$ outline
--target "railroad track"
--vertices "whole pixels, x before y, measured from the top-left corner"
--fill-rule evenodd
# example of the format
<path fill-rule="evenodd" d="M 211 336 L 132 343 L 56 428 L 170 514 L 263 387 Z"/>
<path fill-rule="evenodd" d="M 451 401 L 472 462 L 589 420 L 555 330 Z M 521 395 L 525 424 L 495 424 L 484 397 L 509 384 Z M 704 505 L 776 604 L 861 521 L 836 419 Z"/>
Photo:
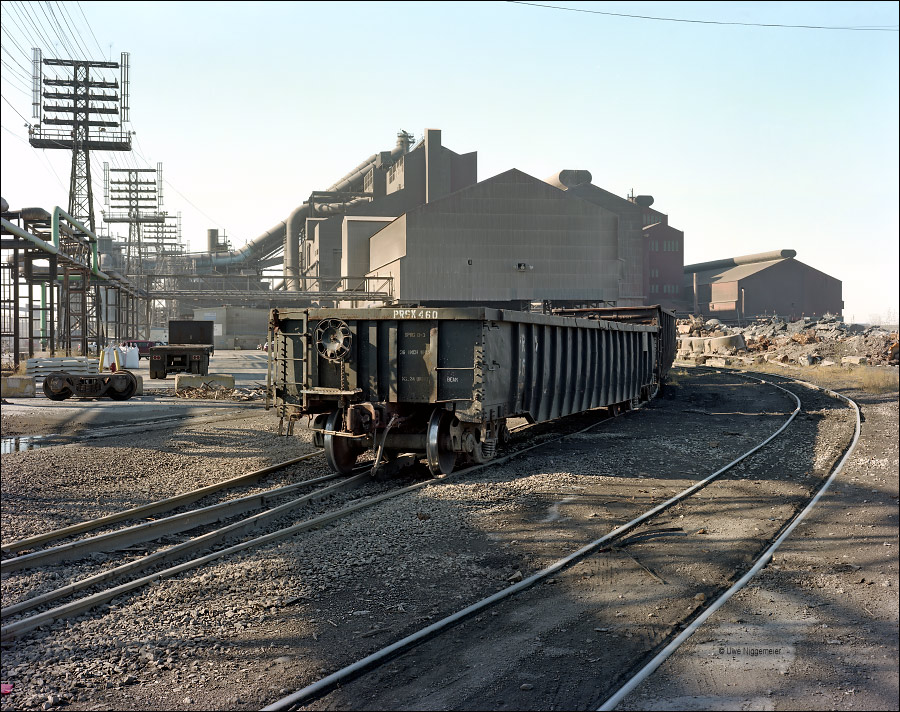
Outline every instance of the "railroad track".
<path fill-rule="evenodd" d="M 92 554 L 127 552 L 162 541 L 160 550 L 73 581 L 61 587 L 2 608 L 2 620 L 19 619 L 2 626 L 1 639 L 12 638 L 56 620 L 81 614 L 118 596 L 154 581 L 172 576 L 230 554 L 327 523 L 354 510 L 352 506 L 343 509 L 340 514 L 324 515 L 220 549 L 215 547 L 271 526 L 297 510 L 371 482 L 370 467 L 360 467 L 349 477 L 331 473 L 290 485 L 278 487 L 144 522 L 5 559 L 0 564 L 4 575 L 24 570 L 63 564 L 69 569 Z M 153 516 L 179 508 L 216 493 L 246 485 L 260 478 L 321 455 L 319 451 L 164 500 L 4 545 L 4 552 L 23 552 L 35 546 L 65 539 L 115 524 Z M 50 603 L 146 571 L 153 573 L 97 591 L 86 597 L 20 619 L 21 614 L 45 608 Z M 297 491 L 336 480 L 340 481 L 294 497 Z M 172 544 L 172 535 L 185 535 L 176 543 Z M 211 528 L 214 524 L 230 520 L 225 526 Z M 191 535 L 192 530 L 205 529 L 204 533 Z"/>
<path fill-rule="evenodd" d="M 546 426 L 536 426 L 533 428 L 529 428 L 528 438 L 541 437 L 549 437 L 551 433 L 549 431 Z M 413 490 L 428 484 L 433 484 L 437 482 L 437 480 L 429 480 L 429 481 L 420 483 L 408 488 L 404 488 L 404 491 L 398 491 L 394 496 L 399 496 Z M 236 552 L 238 549 L 232 549 L 230 546 L 229 549 L 210 555 L 206 561 L 212 561 L 214 558 Z M 556 429 L 560 430 L 560 425 L 568 431 L 577 432 L 577 430 L 572 425 L 573 420 L 569 419 L 562 424 L 557 424 Z M 629 532 L 624 535 L 627 537 L 626 541 L 631 542 L 639 542 L 641 537 L 635 536 L 635 532 Z M 471 472 L 472 470 L 465 471 L 461 470 L 454 474 L 453 477 L 464 477 L 467 472 Z M 499 459 L 485 465 L 488 467 L 495 465 L 502 464 L 505 459 Z M 614 549 L 615 542 L 608 542 L 602 546 L 601 549 L 609 548 Z M 525 444 L 518 437 L 514 436 L 514 442 L 518 447 Z M 617 548 L 620 550 L 626 547 L 626 544 L 620 541 Z M 152 576 L 146 578 L 151 578 L 153 581 L 163 577 L 161 576 Z M 206 562 L 201 560 L 205 557 L 201 556 L 198 565 L 202 566 Z M 120 590 L 112 594 L 116 596 L 120 595 L 125 592 Z M 441 631 L 433 632 L 434 631 L 428 633 L 428 635 L 439 635 Z M 173 575 L 180 572 L 180 570 L 174 570 L 168 574 Z M 493 605 L 501 605 L 501 599 L 498 599 Z M 474 614 L 470 613 L 459 619 L 462 620 Z M 523 449 L 513 454 L 520 454 L 526 451 L 524 447 Z M 548 430 L 545 434 L 541 432 L 542 427 Z M 347 511 L 337 516 L 348 516 Z M 396 651 L 391 653 L 391 655 L 400 654 Z M 516 440 L 520 440 L 521 442 L 515 443 Z M 274 539 L 269 539 L 265 541 L 271 541 Z M 634 546 L 638 546 L 640 544 L 634 544 Z M 542 445 L 548 443 L 539 443 Z M 533 449 L 531 446 L 527 449 Z M 267 542 L 258 542 L 262 544 Z M 177 567 L 169 567 L 173 569 Z M 334 522 L 334 519 L 329 520 Z M 581 420 L 587 420 L 586 418 Z M 474 469 L 480 469 L 479 467 Z M 291 534 L 287 534 L 289 537 Z M 644 541 L 647 541 L 646 537 Z M 650 541 L 652 544 L 652 538 Z M 248 546 L 243 548 L 249 548 Z M 55 618 L 57 616 L 51 616 Z M 417 643 L 413 643 L 415 646 Z M 321 526 L 320 522 L 319 526 Z"/>
<path fill-rule="evenodd" d="M 725 488 L 746 482 L 758 453 L 765 453 L 767 445 L 787 431 L 801 412 L 802 405 L 790 378 L 766 376 L 755 379 L 781 391 L 795 402 L 793 410 L 776 431 L 737 458 L 677 494 L 523 580 L 420 629 L 267 706 L 265 710 L 284 710 L 307 704 L 340 686 L 347 699 L 372 699 L 376 709 L 380 701 L 370 695 L 371 688 L 361 679 L 358 687 L 351 687 L 355 679 L 376 670 L 389 660 L 403 660 L 404 653 L 424 644 L 435 647 L 434 656 L 427 650 L 416 650 L 417 664 L 409 663 L 410 675 L 425 682 L 428 672 L 422 669 L 421 659 L 473 660 L 466 650 L 451 652 L 443 635 L 469 619 L 505 605 L 512 609 L 517 603 L 510 598 L 527 591 L 534 596 L 534 616 L 547 606 L 535 584 L 552 580 L 579 565 L 584 569 L 589 558 L 601 552 L 621 552 L 629 546 L 677 533 L 671 527 L 644 529 L 672 511 L 689 512 L 691 507 L 707 506 L 696 499 L 701 490 L 707 499 L 715 500 L 717 485 Z M 736 552 L 733 564 L 738 580 L 701 605 L 690 606 L 688 615 L 672 621 L 670 633 L 649 650 L 638 650 L 630 657 L 624 649 L 617 652 L 617 670 L 603 670 L 603 680 L 597 680 L 596 665 L 586 678 L 593 689 L 595 706 L 603 702 L 603 709 L 612 709 L 716 610 L 770 561 L 775 549 L 797 526 L 809 510 L 822 495 L 851 453 L 859 434 L 859 411 L 853 402 L 837 394 L 856 412 L 853 440 L 827 477 L 791 507 L 794 511 L 785 520 L 773 524 L 774 534 L 745 562 L 745 552 Z M 455 678 L 459 674 L 446 667 L 435 673 L 433 679 Z M 660 583 L 666 583 L 652 570 L 630 557 Z M 385 677 L 393 679 L 401 662 Z M 529 618 L 527 612 L 517 612 L 516 618 Z M 823 391 L 812 385 L 810 394 Z M 330 706 L 340 706 L 340 701 L 331 701 Z M 814 418 L 808 410 L 804 418 Z M 597 627 L 600 632 L 611 628 Z"/>
<path fill-rule="evenodd" d="M 353 504 L 211 551 L 226 542 L 273 526 L 299 509 L 371 483 L 372 462 L 356 467 L 351 477 L 331 473 L 290 485 L 278 487 L 159 518 L 156 516 L 182 508 L 212 495 L 250 484 L 261 478 L 323 454 L 318 451 L 160 501 L 2 545 L 4 558 L 0 564 L 2 574 L 66 564 L 67 569 L 79 571 L 69 583 L 2 608 L 0 612 L 5 623 L 0 630 L 0 639 L 9 640 L 54 621 L 83 614 L 123 594 L 154 582 L 206 564 L 211 561 L 324 525 L 384 501 L 451 477 L 456 478 L 489 466 L 500 464 L 529 450 L 560 439 L 579 427 L 577 418 L 563 426 L 564 434 L 548 432 L 548 424 L 519 426 L 514 432 L 520 436 L 509 446 L 507 454 L 488 463 L 373 495 Z M 161 548 L 115 566 L 106 565 L 98 572 L 83 574 L 80 563 L 93 554 L 141 553 L 153 543 Z M 117 524 L 149 519 L 129 526 L 70 541 L 73 537 Z M 335 480 L 339 481 L 294 498 L 296 491 Z M 538 444 L 525 444 L 520 437 L 523 432 L 538 436 Z M 50 604 L 68 599 L 87 590 L 91 595 L 48 608 Z M 55 542 L 64 542 L 48 548 L 30 550 Z M 225 520 L 235 520 L 216 528 L 210 527 Z M 205 527 L 203 534 L 186 535 Z M 171 537 L 186 534 L 174 543 Z M 128 576 L 131 580 L 113 585 Z M 286 499 L 275 507 L 269 504 Z"/>

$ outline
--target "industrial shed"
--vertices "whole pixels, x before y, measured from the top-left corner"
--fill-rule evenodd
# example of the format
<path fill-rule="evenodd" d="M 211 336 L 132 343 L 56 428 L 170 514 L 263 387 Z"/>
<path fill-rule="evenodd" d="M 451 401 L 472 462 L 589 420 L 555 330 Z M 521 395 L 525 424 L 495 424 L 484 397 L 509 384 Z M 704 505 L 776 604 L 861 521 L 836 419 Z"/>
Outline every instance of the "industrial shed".
<path fill-rule="evenodd" d="M 618 218 L 614 213 L 513 168 L 494 177 L 412 209 L 369 238 L 369 277 L 392 277 L 395 298 L 402 302 L 415 301 L 436 307 L 475 303 L 511 308 L 526 308 L 531 301 L 548 300 L 559 306 L 618 300 L 621 271 L 618 250 Z M 359 264 L 364 258 L 347 255 L 350 262 Z M 358 241 L 358 249 L 364 249 L 364 241 Z"/>
<path fill-rule="evenodd" d="M 551 184 L 614 213 L 618 218 L 617 236 L 619 257 L 622 262 L 622 269 L 617 306 L 635 306 L 647 304 L 659 304 L 668 309 L 682 309 L 681 278 L 683 269 L 684 233 L 668 224 L 668 216 L 650 207 L 655 202 L 651 195 L 641 195 L 622 198 L 591 183 L 592 177 L 587 170 L 565 170 L 546 180 Z"/>
<path fill-rule="evenodd" d="M 728 320 L 750 319 L 758 316 L 775 314 L 795 320 L 804 316 L 819 317 L 825 314 L 841 315 L 843 308 L 841 281 L 794 259 L 796 251 L 785 250 L 736 257 L 684 266 L 684 288 L 685 296 L 693 303 L 693 312 Z"/>

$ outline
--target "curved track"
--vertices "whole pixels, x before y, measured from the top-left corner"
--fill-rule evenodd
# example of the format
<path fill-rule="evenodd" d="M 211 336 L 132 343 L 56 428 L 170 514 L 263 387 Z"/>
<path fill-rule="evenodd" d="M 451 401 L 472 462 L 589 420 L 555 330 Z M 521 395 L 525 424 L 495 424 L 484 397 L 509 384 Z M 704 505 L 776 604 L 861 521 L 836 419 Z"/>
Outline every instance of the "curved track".
<path fill-rule="evenodd" d="M 459 611 L 359 660 L 324 678 L 266 707 L 267 710 L 287 709 L 304 704 L 353 679 L 452 627 L 465 619 L 491 608 L 501 601 L 532 587 L 537 583 L 546 580 L 595 552 L 612 550 L 616 545 L 621 548 L 642 536 L 646 539 L 667 534 L 666 529 L 628 537 L 639 526 L 652 520 L 663 512 L 691 498 L 747 459 L 752 457 L 791 425 L 801 408 L 800 399 L 788 390 L 772 382 L 768 376 L 761 378 L 748 377 L 781 390 L 795 401 L 795 408 L 786 421 L 763 441 L 748 450 L 739 457 L 681 492 L 600 538 L 527 578 Z M 859 433 L 857 409 L 857 426 L 853 441 L 829 479 L 803 511 L 784 524 L 772 550 L 790 534 L 808 510 L 816 502 L 852 451 Z M 748 579 L 769 560 L 772 552 L 768 549 L 744 575 L 741 580 Z M 731 594 L 727 592 L 722 597 L 704 608 L 710 612 L 720 605 L 718 601 Z M 635 686 L 641 679 L 640 672 L 635 675 Z M 617 702 L 611 697 L 608 703 L 614 706 Z"/>

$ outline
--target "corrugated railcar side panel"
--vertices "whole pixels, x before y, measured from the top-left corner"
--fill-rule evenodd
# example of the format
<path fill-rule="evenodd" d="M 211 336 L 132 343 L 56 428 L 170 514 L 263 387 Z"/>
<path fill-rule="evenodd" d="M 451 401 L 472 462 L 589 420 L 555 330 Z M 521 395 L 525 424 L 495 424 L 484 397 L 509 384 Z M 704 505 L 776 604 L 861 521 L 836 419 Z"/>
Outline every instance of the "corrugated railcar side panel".
<path fill-rule="evenodd" d="M 522 414 L 533 421 L 544 421 L 641 397 L 641 388 L 651 384 L 655 355 L 653 333 L 645 328 L 585 322 L 569 326 L 521 322 L 485 322 L 483 359 L 484 397 L 483 413 L 488 419 Z"/>

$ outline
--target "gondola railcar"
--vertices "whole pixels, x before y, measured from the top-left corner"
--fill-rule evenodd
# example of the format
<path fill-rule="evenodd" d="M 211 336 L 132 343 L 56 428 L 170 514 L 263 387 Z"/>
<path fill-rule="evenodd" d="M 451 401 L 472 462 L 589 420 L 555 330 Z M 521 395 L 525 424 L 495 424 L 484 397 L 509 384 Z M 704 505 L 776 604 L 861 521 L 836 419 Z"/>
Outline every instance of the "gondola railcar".
<path fill-rule="evenodd" d="M 653 398 L 674 356 L 674 315 L 653 306 L 656 323 L 633 314 L 615 320 L 616 314 L 583 316 L 540 314 L 477 307 L 469 308 L 273 309 L 270 314 L 267 408 L 274 408 L 290 433 L 300 416 L 310 415 L 316 443 L 324 447 L 329 465 L 337 472 L 350 472 L 363 451 L 376 450 L 378 463 L 408 453 L 423 454 L 432 473 L 450 473 L 460 459 L 478 463 L 490 460 L 508 436 L 506 420 L 522 416 L 533 424 L 603 406 L 615 414 Z"/>

